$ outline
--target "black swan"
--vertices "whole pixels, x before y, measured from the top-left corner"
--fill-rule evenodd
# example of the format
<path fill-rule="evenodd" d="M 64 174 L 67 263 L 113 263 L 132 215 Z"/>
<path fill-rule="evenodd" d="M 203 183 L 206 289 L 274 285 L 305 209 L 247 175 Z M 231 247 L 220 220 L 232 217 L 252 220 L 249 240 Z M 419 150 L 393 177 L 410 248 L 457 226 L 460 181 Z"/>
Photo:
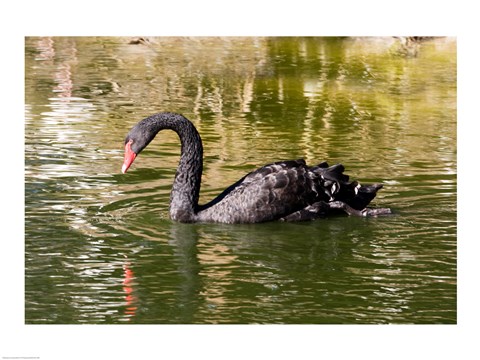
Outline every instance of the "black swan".
<path fill-rule="evenodd" d="M 308 167 L 303 159 L 277 162 L 262 167 L 248 174 L 229 187 L 213 200 L 203 206 L 198 204 L 203 164 L 203 149 L 200 135 L 192 123 L 180 114 L 164 112 L 155 114 L 140 121 L 130 130 L 125 140 L 125 152 L 122 173 L 127 171 L 136 157 L 153 139 L 160 130 L 171 129 L 179 135 L 181 146 L 181 154 L 170 198 L 170 215 L 172 220 L 184 222 L 253 223 L 276 220 L 291 221 L 310 220 L 325 216 L 330 213 L 342 211 L 350 215 L 363 216 L 376 216 L 390 213 L 390 209 L 386 208 L 371 209 L 366 207 L 382 187 L 382 184 L 362 185 L 355 181 L 349 182 L 349 177 L 343 173 L 344 167 L 340 164 L 330 166 L 325 162 Z"/>

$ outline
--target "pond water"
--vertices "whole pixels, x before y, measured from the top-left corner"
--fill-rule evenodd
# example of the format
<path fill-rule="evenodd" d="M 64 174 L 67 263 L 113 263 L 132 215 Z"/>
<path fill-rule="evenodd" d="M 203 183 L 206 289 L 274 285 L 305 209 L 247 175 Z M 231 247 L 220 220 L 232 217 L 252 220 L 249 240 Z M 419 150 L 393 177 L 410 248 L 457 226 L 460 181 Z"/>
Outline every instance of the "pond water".
<path fill-rule="evenodd" d="M 394 38 L 92 38 L 31 38 L 25 39 L 25 319 L 26 324 L 158 324 L 225 323 L 364 324 L 399 323 L 455 324 L 457 320 L 456 39 L 436 38 L 417 41 Z M 127 174 L 121 174 L 124 137 L 138 120 L 160 111 L 178 111 L 193 121 L 200 133 L 205 147 L 201 202 L 206 202 L 249 171 L 272 161 L 303 158 L 309 163 L 343 163 L 348 174 L 364 183 L 379 182 L 384 184 L 373 205 L 392 208 L 393 215 L 374 218 L 339 216 L 303 223 L 269 223 L 250 225 L 178 224 L 168 218 L 169 195 L 180 151 L 177 135 L 164 130 L 137 159 Z"/>

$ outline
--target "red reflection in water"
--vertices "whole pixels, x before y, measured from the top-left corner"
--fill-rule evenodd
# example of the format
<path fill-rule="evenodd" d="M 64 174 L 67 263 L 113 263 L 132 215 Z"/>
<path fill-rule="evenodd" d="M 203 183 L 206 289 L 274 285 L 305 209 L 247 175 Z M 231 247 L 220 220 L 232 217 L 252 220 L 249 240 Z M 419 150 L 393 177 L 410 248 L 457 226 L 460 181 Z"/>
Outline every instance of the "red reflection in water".
<path fill-rule="evenodd" d="M 123 288 L 126 295 L 125 296 L 126 305 L 124 313 L 129 317 L 135 316 L 137 308 L 135 305 L 136 299 L 135 295 L 133 293 L 133 286 L 134 274 L 130 267 L 131 263 L 127 262 L 123 266 L 124 273 Z"/>

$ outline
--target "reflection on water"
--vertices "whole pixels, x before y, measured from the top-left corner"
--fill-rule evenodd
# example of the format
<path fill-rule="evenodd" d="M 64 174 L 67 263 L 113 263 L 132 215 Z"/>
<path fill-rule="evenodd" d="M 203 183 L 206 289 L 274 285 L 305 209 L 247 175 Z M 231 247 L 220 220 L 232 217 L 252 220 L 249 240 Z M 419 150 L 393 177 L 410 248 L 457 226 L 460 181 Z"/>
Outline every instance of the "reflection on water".
<path fill-rule="evenodd" d="M 25 318 L 27 323 L 456 323 L 456 41 L 451 38 L 435 38 L 420 42 L 391 38 L 154 38 L 131 45 L 127 38 L 26 38 L 25 173 Z M 349 174 L 363 182 L 383 182 L 385 186 L 375 203 L 393 208 L 395 216 L 372 219 L 341 217 L 305 223 L 234 226 L 172 223 L 168 218 L 168 198 L 180 151 L 177 136 L 163 131 L 135 163 L 129 175 L 120 174 L 123 138 L 136 121 L 158 111 L 179 111 L 192 120 L 201 133 L 206 151 L 201 201 L 207 201 L 249 171 L 268 162 L 303 157 L 309 162 L 343 162 Z"/>

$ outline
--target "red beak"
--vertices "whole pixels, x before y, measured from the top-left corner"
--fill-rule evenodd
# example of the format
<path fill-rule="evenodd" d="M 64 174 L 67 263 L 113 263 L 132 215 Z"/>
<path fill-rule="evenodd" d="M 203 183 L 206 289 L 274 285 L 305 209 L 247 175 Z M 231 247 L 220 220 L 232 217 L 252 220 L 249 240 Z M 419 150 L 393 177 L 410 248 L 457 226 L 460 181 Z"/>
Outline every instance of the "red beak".
<path fill-rule="evenodd" d="M 131 148 L 132 140 L 130 140 L 125 144 L 125 148 L 124 161 L 122 168 L 122 173 L 124 173 L 127 171 L 137 155 L 135 152 L 133 152 Z"/>

